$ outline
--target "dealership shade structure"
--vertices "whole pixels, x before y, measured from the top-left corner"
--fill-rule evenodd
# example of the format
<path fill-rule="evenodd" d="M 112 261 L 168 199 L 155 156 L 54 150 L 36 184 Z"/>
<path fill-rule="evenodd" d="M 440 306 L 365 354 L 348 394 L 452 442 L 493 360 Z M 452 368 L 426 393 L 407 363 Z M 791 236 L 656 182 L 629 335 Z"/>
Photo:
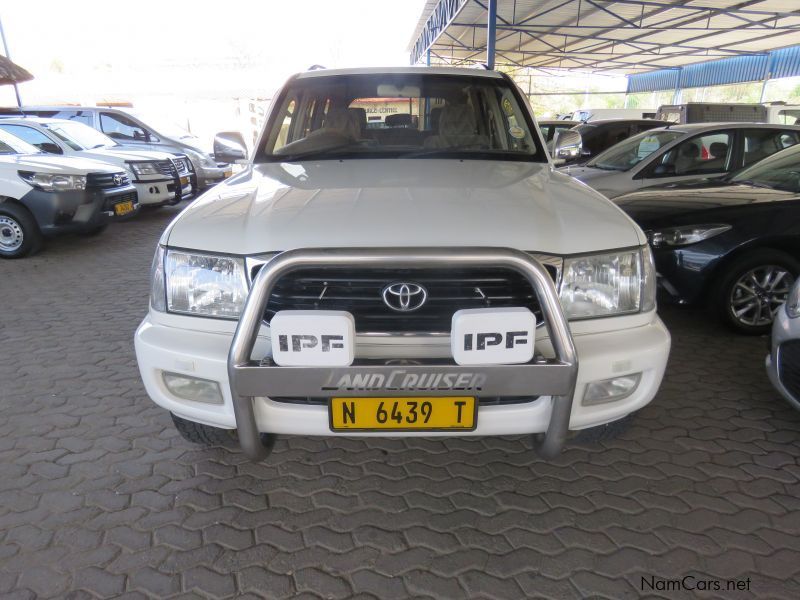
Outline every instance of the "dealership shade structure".
<path fill-rule="evenodd" d="M 410 43 L 411 62 L 463 65 L 482 63 L 490 66 L 528 67 L 545 71 L 564 69 L 629 75 L 629 92 L 765 80 L 772 77 L 800 75 L 800 47 L 788 48 L 800 44 L 800 0 L 430 0 L 425 5 Z"/>

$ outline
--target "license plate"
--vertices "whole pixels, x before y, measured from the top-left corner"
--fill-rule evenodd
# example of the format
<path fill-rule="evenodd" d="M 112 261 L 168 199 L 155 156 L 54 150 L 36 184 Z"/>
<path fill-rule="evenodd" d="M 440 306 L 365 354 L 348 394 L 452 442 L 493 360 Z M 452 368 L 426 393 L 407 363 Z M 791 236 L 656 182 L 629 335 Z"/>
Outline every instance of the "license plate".
<path fill-rule="evenodd" d="M 407 398 L 385 397 L 349 398 L 333 397 L 329 406 L 329 417 L 331 431 L 401 431 L 474 430 L 476 425 L 476 401 L 474 397 L 421 397 Z"/>
<path fill-rule="evenodd" d="M 180 182 L 181 186 L 184 186 L 188 184 L 189 182 L 189 178 L 188 176 L 184 176 L 180 178 Z"/>
<path fill-rule="evenodd" d="M 224 175 L 225 179 L 226 178 L 230 177 L 232 174 L 232 170 L 226 170 L 223 175 Z"/>
<path fill-rule="evenodd" d="M 121 202 L 114 205 L 114 212 L 116 216 L 123 216 L 130 213 L 134 211 L 134 206 L 132 201 L 128 201 L 124 202 Z"/>

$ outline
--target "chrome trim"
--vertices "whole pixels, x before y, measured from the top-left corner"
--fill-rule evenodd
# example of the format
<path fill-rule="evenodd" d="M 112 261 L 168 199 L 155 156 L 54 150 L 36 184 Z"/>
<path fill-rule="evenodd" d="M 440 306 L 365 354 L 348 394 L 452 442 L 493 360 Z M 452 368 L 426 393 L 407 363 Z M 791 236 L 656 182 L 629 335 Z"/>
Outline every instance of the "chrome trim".
<path fill-rule="evenodd" d="M 389 339 L 394 338 L 411 338 L 415 337 L 426 338 L 434 337 L 439 338 L 450 337 L 450 331 L 424 331 L 410 332 L 381 331 L 377 332 L 358 332 L 357 336 Z M 532 252 L 525 252 L 542 264 L 553 267 L 556 271 L 555 286 L 556 290 L 560 291 L 564 260 L 562 256 Z M 274 252 L 245 257 L 245 269 L 248 286 L 252 286 L 252 272 L 256 267 L 263 266 L 282 252 Z M 540 320 L 537 324 L 537 329 L 544 326 L 544 322 Z M 263 319 L 263 324 L 268 326 L 268 322 Z"/>
<path fill-rule="evenodd" d="M 404 367 L 406 373 L 441 373 L 482 376 L 480 393 L 498 396 L 521 395 L 550 395 L 551 414 L 546 433 L 534 435 L 534 445 L 541 456 L 551 458 L 560 454 L 566 440 L 578 371 L 578 359 L 567 321 L 563 313 L 552 277 L 541 263 L 528 254 L 513 249 L 456 247 L 452 248 L 344 248 L 298 249 L 285 252 L 269 261 L 260 271 L 253 282 L 235 332 L 228 356 L 228 374 L 240 444 L 245 455 L 254 460 L 264 459 L 270 450 L 261 443 L 253 405 L 256 397 L 271 396 L 318 395 L 331 397 L 340 394 L 339 385 L 331 386 L 336 377 L 367 373 L 386 377 L 392 367 L 359 362 L 353 366 L 341 368 L 281 367 L 250 359 L 261 327 L 263 315 L 273 287 L 284 274 L 305 267 L 354 266 L 379 266 L 384 268 L 457 267 L 476 267 L 499 266 L 516 270 L 528 279 L 536 294 L 555 354 L 553 359 L 537 359 L 522 365 L 461 366 L 445 360 L 433 365 Z M 449 395 L 453 389 L 403 390 L 402 395 Z M 375 390 L 348 389 L 346 393 L 353 396 L 375 394 Z"/>

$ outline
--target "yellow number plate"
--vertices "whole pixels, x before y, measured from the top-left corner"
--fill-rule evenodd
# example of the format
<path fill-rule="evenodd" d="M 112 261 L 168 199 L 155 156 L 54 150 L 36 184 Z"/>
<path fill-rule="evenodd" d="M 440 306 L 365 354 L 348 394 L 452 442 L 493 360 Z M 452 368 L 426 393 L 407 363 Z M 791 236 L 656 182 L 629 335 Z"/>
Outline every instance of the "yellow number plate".
<path fill-rule="evenodd" d="M 134 206 L 132 201 L 125 201 L 127 202 L 122 202 L 114 205 L 114 213 L 118 216 L 122 216 L 130 213 L 134 211 Z"/>
<path fill-rule="evenodd" d="M 188 184 L 189 182 L 189 178 L 188 176 L 184 176 L 180 178 L 180 184 L 183 186 Z"/>
<path fill-rule="evenodd" d="M 336 397 L 331 399 L 329 410 L 330 426 L 333 431 L 373 430 L 390 431 L 429 430 L 474 430 L 476 425 L 476 401 L 474 397 L 424 397 L 408 398 L 386 397 L 351 398 Z"/>
<path fill-rule="evenodd" d="M 225 178 L 230 177 L 232 174 L 232 170 L 226 170 L 223 175 L 224 175 Z"/>

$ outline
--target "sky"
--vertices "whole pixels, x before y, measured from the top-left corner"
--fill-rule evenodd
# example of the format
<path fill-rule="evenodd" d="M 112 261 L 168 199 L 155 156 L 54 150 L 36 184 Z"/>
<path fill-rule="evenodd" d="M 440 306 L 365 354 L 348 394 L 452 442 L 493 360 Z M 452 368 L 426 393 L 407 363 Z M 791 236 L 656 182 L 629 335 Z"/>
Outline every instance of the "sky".
<path fill-rule="evenodd" d="M 234 94 L 269 97 L 287 76 L 317 63 L 327 67 L 408 65 L 408 44 L 425 0 L 274 0 L 225 2 L 160 0 L 138 0 L 134 3 L 87 0 L 28 0 L 21 2 L 2 2 L 0 13 L 12 59 L 33 73 L 37 80 L 20 86 L 23 102 L 94 101 L 159 94 L 194 97 Z M 0 101 L 5 105 L 14 100 L 12 91 L 0 88 Z"/>

